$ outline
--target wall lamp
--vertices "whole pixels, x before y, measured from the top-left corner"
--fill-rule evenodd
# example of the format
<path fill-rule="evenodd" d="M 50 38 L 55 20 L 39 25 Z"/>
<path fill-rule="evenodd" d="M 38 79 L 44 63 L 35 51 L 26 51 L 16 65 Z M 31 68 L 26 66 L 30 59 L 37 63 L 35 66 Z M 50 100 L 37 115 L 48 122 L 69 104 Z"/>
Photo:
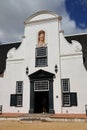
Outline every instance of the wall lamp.
<path fill-rule="evenodd" d="M 56 63 L 55 68 L 55 73 L 59 72 L 58 71 L 58 67 Z"/>
<path fill-rule="evenodd" d="M 29 73 L 29 69 L 30 68 L 26 67 L 26 75 L 30 74 Z"/>

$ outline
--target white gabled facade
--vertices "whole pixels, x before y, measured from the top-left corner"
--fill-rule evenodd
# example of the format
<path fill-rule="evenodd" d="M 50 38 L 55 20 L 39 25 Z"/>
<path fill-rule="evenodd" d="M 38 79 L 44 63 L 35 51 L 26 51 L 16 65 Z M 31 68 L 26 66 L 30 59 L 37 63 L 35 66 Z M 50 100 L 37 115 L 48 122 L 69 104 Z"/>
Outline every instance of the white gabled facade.
<path fill-rule="evenodd" d="M 39 113 L 43 112 L 52 113 L 85 113 L 85 106 L 87 103 L 85 99 L 87 98 L 86 90 L 87 80 L 86 82 L 87 73 L 83 65 L 82 50 L 81 44 L 76 41 L 72 41 L 72 44 L 68 43 L 65 39 L 62 31 L 61 30 L 60 26 L 61 17 L 54 13 L 50 11 L 42 11 L 36 13 L 28 18 L 25 22 L 25 26 L 24 35 L 22 42 L 19 48 L 16 51 L 14 47 L 8 52 L 7 56 L 6 69 L 4 73 L 4 77 L 0 79 L 0 103 L 3 107 L 2 111 L 5 113 L 5 112 L 22 113 Z M 43 44 L 39 44 L 38 41 L 39 34 L 38 34 L 41 30 L 45 32 L 45 41 Z M 27 70 L 27 75 L 26 73 Z"/>

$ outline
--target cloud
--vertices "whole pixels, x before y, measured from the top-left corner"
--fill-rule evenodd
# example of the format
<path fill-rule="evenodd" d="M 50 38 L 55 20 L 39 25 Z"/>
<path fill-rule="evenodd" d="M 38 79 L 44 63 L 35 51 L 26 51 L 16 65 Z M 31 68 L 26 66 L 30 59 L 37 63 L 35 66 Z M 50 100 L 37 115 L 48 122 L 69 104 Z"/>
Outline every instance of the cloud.
<path fill-rule="evenodd" d="M 56 9 L 57 11 L 57 7 L 61 8 L 61 2 L 62 4 L 64 0 L 59 0 L 59 3 L 57 0 L 51 1 L 53 0 L 34 0 L 36 1 L 28 0 L 11 0 L 5 1 L 7 0 L 4 0 L 0 2 L 0 29 L 2 34 L 3 32 L 3 35 L 4 36 L 0 35 L 0 40 L 5 42 L 12 41 L 20 40 L 22 36 L 24 31 L 24 27 L 23 23 L 27 17 L 28 17 L 37 11 L 44 10 L 51 10 L 55 12 Z"/>
<path fill-rule="evenodd" d="M 77 27 L 84 30 L 87 26 L 87 0 L 67 0 L 65 1 L 66 9 L 66 10 L 70 18 L 71 19 L 75 21 Z"/>
<path fill-rule="evenodd" d="M 64 30 L 64 34 L 67 35 L 71 35 L 83 33 L 87 33 L 87 27 L 86 30 L 85 28 L 83 32 L 83 29 L 78 28 L 76 25 L 75 21 L 70 19 L 68 15 L 66 15 L 63 17 L 62 24 L 62 29 Z M 84 26 L 83 24 L 82 26 Z"/>
<path fill-rule="evenodd" d="M 2 0 L 4 1 L 0 1 L 0 41 L 5 42 L 13 42 L 20 41 L 22 38 L 24 31 L 24 27 L 23 23 L 26 19 L 27 18 L 31 15 L 38 11 L 43 10 L 50 10 L 62 16 L 63 17 L 62 24 L 63 24 L 62 26 L 64 30 L 65 34 L 71 34 L 75 32 L 79 32 L 79 31 L 81 32 L 82 31 L 78 29 L 75 24 L 75 21 L 70 19 L 68 13 L 67 11 L 66 13 L 65 0 L 34 0 L 36 1 L 30 0 Z"/>
<path fill-rule="evenodd" d="M 63 18 L 62 23 L 62 27 L 64 31 L 65 29 L 64 33 L 67 34 L 72 34 L 76 27 L 75 22 L 71 20 L 70 20 L 68 16 L 67 16 Z M 66 32 L 66 30 L 67 30 L 67 31 Z"/>

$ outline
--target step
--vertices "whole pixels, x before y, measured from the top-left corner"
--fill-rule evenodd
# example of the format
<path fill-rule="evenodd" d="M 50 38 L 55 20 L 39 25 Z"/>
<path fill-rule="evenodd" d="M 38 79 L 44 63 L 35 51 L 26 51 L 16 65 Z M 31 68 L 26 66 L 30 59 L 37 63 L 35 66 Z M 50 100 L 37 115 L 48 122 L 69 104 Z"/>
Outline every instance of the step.
<path fill-rule="evenodd" d="M 30 121 L 30 120 L 34 121 L 38 120 L 36 121 L 48 121 L 52 115 L 53 114 L 48 114 L 42 113 L 44 114 L 26 114 L 21 117 L 21 121 Z"/>

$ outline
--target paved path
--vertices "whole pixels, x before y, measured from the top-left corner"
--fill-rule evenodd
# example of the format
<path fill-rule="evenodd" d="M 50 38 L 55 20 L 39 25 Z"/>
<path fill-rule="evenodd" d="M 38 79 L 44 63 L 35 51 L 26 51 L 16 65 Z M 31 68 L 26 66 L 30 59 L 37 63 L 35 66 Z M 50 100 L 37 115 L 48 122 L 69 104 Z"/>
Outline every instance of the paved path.
<path fill-rule="evenodd" d="M 16 121 L 16 119 L 23 120 L 28 120 L 26 121 L 31 120 L 40 120 L 44 121 L 42 120 L 49 121 L 83 121 L 87 122 L 87 116 L 84 114 L 32 114 L 18 113 L 2 113 L 1 115 L 0 113 L 0 117 L 1 121 L 3 119 L 9 119 L 7 120 L 11 119 L 15 119 Z"/>

